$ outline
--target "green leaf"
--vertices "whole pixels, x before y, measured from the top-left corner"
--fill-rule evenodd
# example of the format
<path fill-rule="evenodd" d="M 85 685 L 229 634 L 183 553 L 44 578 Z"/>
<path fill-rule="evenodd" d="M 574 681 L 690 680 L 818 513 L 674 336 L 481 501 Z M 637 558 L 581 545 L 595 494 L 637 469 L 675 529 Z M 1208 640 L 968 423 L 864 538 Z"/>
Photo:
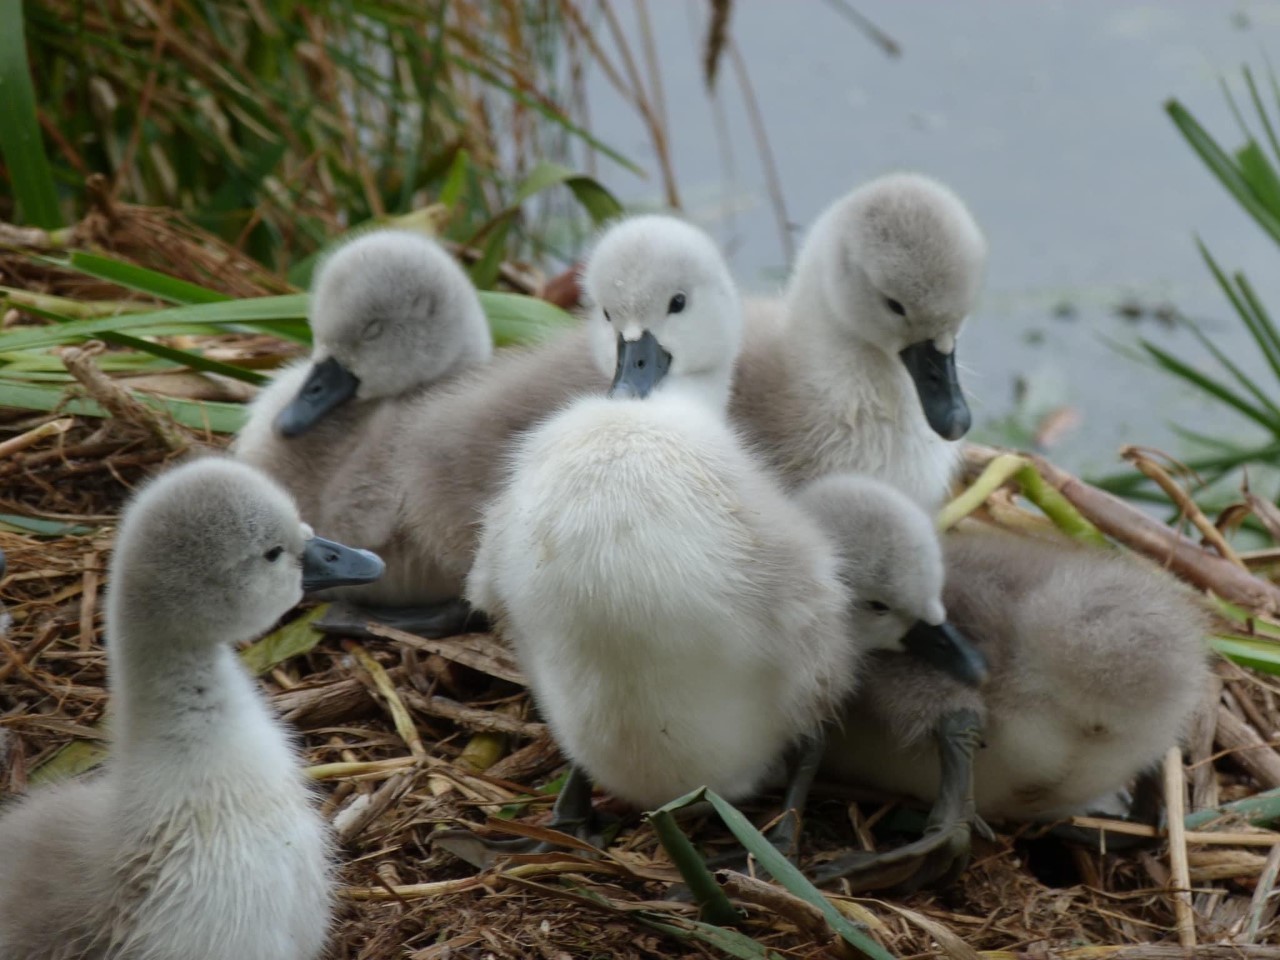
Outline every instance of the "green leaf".
<path fill-rule="evenodd" d="M 22 0 L 0 0 L 0 94 L 0 101 L 4 106 L 0 116 L 0 151 L 3 155 L 13 193 L 28 223 L 51 231 L 63 225 L 54 178 L 45 149 L 37 114 L 36 101 L 28 60 Z"/>
<path fill-rule="evenodd" d="M 92 769 L 101 763 L 109 753 L 106 742 L 83 740 L 70 740 L 30 772 L 28 779 L 30 786 L 61 782 L 72 779 Z"/>
<path fill-rule="evenodd" d="M 759 832 L 743 814 L 713 791 L 707 789 L 706 797 L 730 831 L 769 873 L 789 892 L 819 909 L 828 923 L 848 944 L 874 960 L 893 960 L 893 955 L 840 912 L 796 867 Z"/>
<path fill-rule="evenodd" d="M 73 250 L 67 258 L 41 257 L 44 261 L 63 267 L 177 304 L 189 304 L 223 302 L 232 298 L 217 291 L 139 266 L 97 254 Z"/>
<path fill-rule="evenodd" d="M 1280 819 L 1280 789 L 1274 788 L 1254 795 L 1213 808 L 1194 812 L 1187 815 L 1184 821 L 1185 828 L 1189 830 L 1197 830 L 1221 818 L 1243 819 L 1249 824 L 1262 826 L 1270 824 Z"/>
<path fill-rule="evenodd" d="M 1250 140 L 1245 146 L 1237 150 L 1236 160 L 1246 181 L 1262 203 L 1276 216 L 1280 216 L 1280 182 L 1269 160 L 1256 141 Z"/>
<path fill-rule="evenodd" d="M 97 527 L 11 514 L 0 514 L 0 527 L 10 532 L 41 536 L 58 537 L 87 535 L 97 531 Z"/>
<path fill-rule="evenodd" d="M 1186 364 L 1144 339 L 1139 341 L 1141 346 L 1154 358 L 1159 365 L 1171 373 L 1195 386 L 1202 391 L 1220 400 L 1256 422 L 1273 434 L 1280 434 L 1280 423 L 1275 422 L 1266 412 L 1254 406 L 1226 386 Z"/>
<path fill-rule="evenodd" d="M 277 334 L 287 336 L 284 331 L 293 329 L 288 325 L 275 326 L 279 321 L 306 320 L 308 299 L 306 294 L 288 294 L 177 307 L 140 313 L 87 320 L 72 321 L 55 327 L 21 328 L 0 335 L 0 352 L 59 345 L 112 332 L 129 332 L 135 335 L 152 328 L 168 324 L 242 324 L 268 327 Z"/>
<path fill-rule="evenodd" d="M 534 297 L 495 291 L 480 291 L 479 296 L 495 341 L 500 346 L 537 343 L 580 324 L 575 317 L 546 301 Z M 4 343 L 0 338 L 0 350 Z"/>
<path fill-rule="evenodd" d="M 261 675 L 290 658 L 310 652 L 325 635 L 311 625 L 328 610 L 328 604 L 321 604 L 245 648 L 241 653 L 242 662 L 255 674 Z"/>
<path fill-rule="evenodd" d="M 1272 211 L 1258 196 L 1231 156 L 1227 154 L 1182 105 L 1177 100 L 1168 100 L 1165 105 L 1166 111 L 1187 141 L 1222 185 L 1235 197 L 1237 201 L 1271 237 L 1276 243 L 1280 245 L 1280 215 Z"/>
<path fill-rule="evenodd" d="M 228 434 L 237 432 L 248 416 L 243 404 L 187 400 L 154 396 L 134 391 L 133 397 L 144 404 L 170 416 L 177 422 L 194 429 Z M 97 417 L 108 417 L 107 413 L 94 401 L 81 397 L 68 398 L 65 388 L 54 386 L 0 380 L 0 407 L 11 407 L 28 410 L 49 411 L 59 410 L 66 413 Z"/>
<path fill-rule="evenodd" d="M 648 814 L 651 821 L 656 813 L 669 815 L 679 809 L 704 799 L 710 803 L 732 834 L 756 859 L 760 866 L 776 879 L 786 890 L 815 907 L 821 912 L 828 923 L 847 943 L 873 960 L 894 960 L 893 955 L 843 914 L 766 838 L 757 830 L 743 814 L 713 791 L 701 788 L 675 800 Z"/>
<path fill-rule="evenodd" d="M 576 198 L 597 225 L 622 215 L 623 207 L 610 192 L 595 180 L 559 164 L 543 161 L 529 174 L 517 190 L 512 207 L 517 209 L 534 196 L 554 186 L 563 184 L 571 190 Z"/>
<path fill-rule="evenodd" d="M 646 911 L 637 915 L 648 926 L 662 933 L 682 939 L 695 939 L 740 960 L 784 960 L 780 954 L 764 946 L 740 931 L 690 919 L 670 917 L 667 923 Z"/>
<path fill-rule="evenodd" d="M 1210 645 L 1216 650 L 1238 664 L 1272 675 L 1280 675 L 1280 641 L 1260 638 L 1215 635 L 1210 638 Z"/>

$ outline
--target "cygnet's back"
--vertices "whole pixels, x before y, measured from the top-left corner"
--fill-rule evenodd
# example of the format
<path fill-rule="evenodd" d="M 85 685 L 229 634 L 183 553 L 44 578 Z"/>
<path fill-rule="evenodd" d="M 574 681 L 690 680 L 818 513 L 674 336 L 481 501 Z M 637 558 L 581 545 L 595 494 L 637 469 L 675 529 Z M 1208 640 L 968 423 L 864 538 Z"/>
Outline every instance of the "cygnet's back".
<path fill-rule="evenodd" d="M 717 249 L 700 231 L 668 217 L 640 217 L 622 223 L 604 236 L 587 263 L 588 335 L 600 369 L 616 372 L 610 397 L 584 397 L 527 434 L 515 447 L 509 482 L 487 512 L 467 597 L 497 618 L 502 631 L 512 639 L 537 700 L 562 747 L 593 779 L 630 803 L 649 808 L 705 783 L 733 798 L 753 791 L 791 740 L 817 727 L 852 681 L 855 653 L 846 636 L 833 556 L 819 530 L 785 498 L 775 481 L 745 451 L 726 422 L 729 383 L 741 325 L 736 292 Z"/>
<path fill-rule="evenodd" d="M 319 955 L 326 937 L 331 902 L 327 838 L 291 744 L 237 658 L 231 644 L 260 635 L 302 597 L 303 586 L 368 580 L 382 569 L 378 558 L 310 537 L 288 495 L 249 466 L 218 458 L 195 461 L 170 471 L 139 493 L 123 517 L 112 562 L 107 602 L 107 642 L 112 694 L 112 748 L 101 775 L 38 790 L 0 811 L 0 956 L 8 960 L 199 958 L 203 960 L 309 960 Z"/>
<path fill-rule="evenodd" d="M 828 771 L 839 778 L 932 800 L 937 792 L 937 757 L 927 735 L 945 713 L 968 707 L 985 716 L 984 744 L 975 759 L 974 784 L 978 813 L 988 816 L 1036 820 L 1077 812 L 1108 799 L 1180 741 L 1206 684 L 1205 611 L 1195 595 L 1169 575 L 1145 562 L 1121 554 L 992 531 L 954 533 L 944 538 L 947 567 L 946 603 L 950 619 L 987 656 L 991 679 L 981 693 L 956 685 L 949 677 L 891 654 L 876 654 L 869 662 L 864 685 L 827 757 Z"/>
<path fill-rule="evenodd" d="M 432 239 L 408 231 L 380 230 L 366 233 L 334 251 L 317 267 L 310 318 L 314 342 L 312 358 L 283 370 L 252 403 L 249 419 L 235 441 L 235 456 L 267 471 L 294 495 L 305 519 L 324 535 L 372 547 L 384 547 L 394 535 L 400 499 L 387 483 L 403 450 L 407 410 L 428 391 L 488 362 L 494 353 L 489 328 L 474 287 L 457 262 Z"/>

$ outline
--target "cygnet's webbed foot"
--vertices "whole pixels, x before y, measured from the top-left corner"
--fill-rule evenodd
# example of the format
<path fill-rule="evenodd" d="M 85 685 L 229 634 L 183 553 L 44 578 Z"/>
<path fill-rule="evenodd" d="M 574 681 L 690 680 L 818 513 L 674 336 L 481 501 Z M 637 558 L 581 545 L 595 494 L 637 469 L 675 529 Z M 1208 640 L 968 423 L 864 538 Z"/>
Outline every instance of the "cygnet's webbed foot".
<path fill-rule="evenodd" d="M 1154 827 L 1157 831 L 1157 836 L 1141 836 L 1102 830 L 1094 827 L 1079 826 L 1069 823 L 1059 823 L 1046 830 L 1043 835 L 1098 850 L 1117 852 L 1155 846 L 1164 841 L 1159 833 L 1164 825 L 1163 792 L 1159 774 L 1148 771 L 1140 776 L 1135 784 L 1132 797 L 1126 812 L 1117 817 L 1106 813 L 1107 818 Z"/>
<path fill-rule="evenodd" d="M 553 808 L 551 821 L 545 825 L 545 829 L 565 834 L 598 849 L 605 845 L 605 833 L 609 826 L 594 810 L 592 803 L 592 785 L 589 777 L 581 767 L 572 764 Z M 503 857 L 515 854 L 533 854 L 550 852 L 562 846 L 549 840 L 537 840 L 529 838 L 502 840 L 483 838 L 464 827 L 436 832 L 431 839 L 433 843 L 478 868 L 485 869 Z"/>
<path fill-rule="evenodd" d="M 451 599 L 430 605 L 399 607 L 367 607 L 341 601 L 334 601 L 325 613 L 314 624 L 317 630 L 329 634 L 366 638 L 374 636 L 369 629 L 370 624 L 387 626 L 423 637 L 437 639 L 473 632 L 486 632 L 489 628 L 487 617 L 462 599 Z"/>
<path fill-rule="evenodd" d="M 811 871 L 809 877 L 816 885 L 844 878 L 855 891 L 890 889 L 898 893 L 908 893 L 933 883 L 945 884 L 957 879 L 969 862 L 972 829 L 988 830 L 976 816 L 973 793 L 973 756 L 981 741 L 981 721 L 973 710 L 959 710 L 946 715 L 939 721 L 935 734 L 940 762 L 940 791 L 927 820 L 923 836 L 919 840 L 883 853 L 853 853 Z"/>

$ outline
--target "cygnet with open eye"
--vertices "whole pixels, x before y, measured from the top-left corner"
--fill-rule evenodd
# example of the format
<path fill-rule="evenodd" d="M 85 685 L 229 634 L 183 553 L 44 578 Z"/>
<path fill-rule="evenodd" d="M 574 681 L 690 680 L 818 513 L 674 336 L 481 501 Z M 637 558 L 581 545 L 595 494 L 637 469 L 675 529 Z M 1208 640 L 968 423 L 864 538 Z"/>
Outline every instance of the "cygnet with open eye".
<path fill-rule="evenodd" d="M 594 780 L 633 805 L 649 809 L 704 783 L 732 798 L 752 793 L 795 740 L 817 729 L 854 682 L 858 652 L 850 642 L 833 552 L 818 527 L 785 497 L 775 477 L 749 454 L 727 422 L 727 402 L 742 320 L 736 290 L 717 248 L 701 231 L 671 217 L 647 216 L 621 222 L 602 237 L 585 266 L 589 335 L 599 367 L 612 375 L 611 395 L 582 397 L 523 436 L 515 445 L 507 484 L 486 512 L 467 597 L 494 616 L 516 650 L 541 710 L 566 754 Z"/>
<path fill-rule="evenodd" d="M 955 442 L 968 430 L 971 418 L 956 372 L 956 344 L 962 325 L 975 306 L 985 268 L 987 245 L 971 214 L 955 194 L 937 181 L 915 174 L 893 174 L 870 182 L 829 207 L 813 225 L 800 252 L 781 308 L 755 304 L 735 399 L 735 413 L 773 461 L 797 484 L 837 471 L 854 471 L 880 478 L 931 510 L 944 500 L 959 452 Z"/>
<path fill-rule="evenodd" d="M 382 572 L 378 557 L 311 536 L 288 495 L 255 469 L 221 458 L 206 458 L 173 469 L 143 489 L 125 511 L 112 560 L 107 600 L 107 644 L 112 702 L 112 745 L 103 773 L 37 790 L 0 812 L 0 957 L 30 960 L 197 958 L 204 960 L 313 960 L 323 950 L 332 903 L 327 827 L 315 807 L 289 735 L 267 706 L 232 645 L 263 633 L 303 596 L 303 588 L 368 581 Z"/>

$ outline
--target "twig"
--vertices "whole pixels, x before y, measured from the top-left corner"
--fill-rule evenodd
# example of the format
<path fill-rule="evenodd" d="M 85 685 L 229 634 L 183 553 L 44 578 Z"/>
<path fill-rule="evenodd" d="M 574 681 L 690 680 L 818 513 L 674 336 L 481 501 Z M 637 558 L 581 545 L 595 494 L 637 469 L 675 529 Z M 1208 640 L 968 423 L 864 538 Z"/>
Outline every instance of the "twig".
<path fill-rule="evenodd" d="M 1236 832 L 1192 831 L 1184 828 L 1183 837 L 1187 845 L 1234 846 L 1280 846 L 1280 833 L 1264 831 L 1260 832 Z M 1124 835 L 1157 838 L 1164 837 L 1166 832 L 1147 824 L 1087 816 L 1074 816 L 1069 819 L 1072 825 Z"/>
<path fill-rule="evenodd" d="M 1191 884 L 1185 832 L 1183 821 L 1185 814 L 1185 781 L 1180 750 L 1177 746 L 1169 748 L 1164 760 L 1164 790 L 1169 829 L 1169 841 L 1175 914 L 1179 943 L 1186 948 L 1193 948 L 1196 944 L 1195 919 L 1191 903 Z"/>
<path fill-rule="evenodd" d="M 1280 845 L 1271 850 L 1257 883 L 1251 900 L 1248 921 L 1240 940 L 1248 944 L 1254 941 L 1263 925 L 1263 917 L 1269 902 L 1274 893 L 1277 877 L 1280 872 Z"/>
<path fill-rule="evenodd" d="M 60 418 L 45 423 L 8 440 L 0 443 L 0 458 L 9 456 L 22 450 L 46 438 L 66 433 L 75 423 L 74 418 Z"/>
<path fill-rule="evenodd" d="M 532 738 L 543 735 L 547 730 L 546 724 L 521 720 L 498 711 L 475 708 L 441 696 L 426 696 L 406 688 L 400 693 L 404 702 L 413 709 L 428 715 L 450 720 L 469 729 L 491 733 L 503 733 Z"/>
<path fill-rule="evenodd" d="M 728 48 L 731 62 L 740 87 L 755 141 L 765 172 L 767 186 L 779 233 L 779 238 L 786 263 L 790 264 L 794 258 L 795 252 L 781 179 L 758 100 L 746 64 L 735 41 L 730 37 Z"/>
<path fill-rule="evenodd" d="M 368 652 L 352 641 L 344 641 L 343 647 L 369 676 L 378 693 L 386 704 L 396 730 L 414 757 L 420 759 L 426 757 L 427 753 L 420 736 L 392 681 L 385 670 Z"/>
<path fill-rule="evenodd" d="M 94 399 L 114 418 L 141 426 L 171 452 L 183 452 L 191 444 L 188 436 L 175 424 L 168 421 L 159 413 L 137 400 L 131 393 L 115 383 L 99 369 L 92 358 L 104 348 L 100 341 L 92 341 L 82 347 L 68 347 L 59 354 L 65 367 Z"/>
<path fill-rule="evenodd" d="M 827 0 L 828 4 L 840 13 L 860 30 L 887 55 L 895 58 L 901 55 L 901 47 L 898 42 L 845 0 Z"/>
<path fill-rule="evenodd" d="M 1042 478 L 1105 534 L 1168 567 L 1176 574 L 1233 602 L 1269 613 L 1280 612 L 1280 588 L 1251 575 L 1228 561 L 1206 550 L 1119 498 L 1091 486 L 1035 455 L 1026 455 Z M 982 467 L 1004 451 L 970 444 L 964 453 L 974 467 Z"/>
<path fill-rule="evenodd" d="M 1175 504 L 1179 510 L 1200 532 L 1222 557 L 1243 569 L 1247 567 L 1219 530 L 1204 514 L 1183 488 L 1171 477 L 1165 469 L 1144 454 L 1141 448 L 1131 445 L 1125 445 L 1120 452 L 1121 457 L 1132 463 L 1139 471 L 1157 484 Z"/>
<path fill-rule="evenodd" d="M 1230 752 L 1231 756 L 1266 789 L 1280 787 L 1280 755 L 1249 725 L 1224 706 L 1219 706 L 1216 740 L 1222 749 Z"/>
<path fill-rule="evenodd" d="M 82 652 L 91 649 L 94 633 L 94 623 L 100 574 L 99 563 L 99 554 L 93 550 L 85 558 L 79 622 L 79 647 Z"/>

